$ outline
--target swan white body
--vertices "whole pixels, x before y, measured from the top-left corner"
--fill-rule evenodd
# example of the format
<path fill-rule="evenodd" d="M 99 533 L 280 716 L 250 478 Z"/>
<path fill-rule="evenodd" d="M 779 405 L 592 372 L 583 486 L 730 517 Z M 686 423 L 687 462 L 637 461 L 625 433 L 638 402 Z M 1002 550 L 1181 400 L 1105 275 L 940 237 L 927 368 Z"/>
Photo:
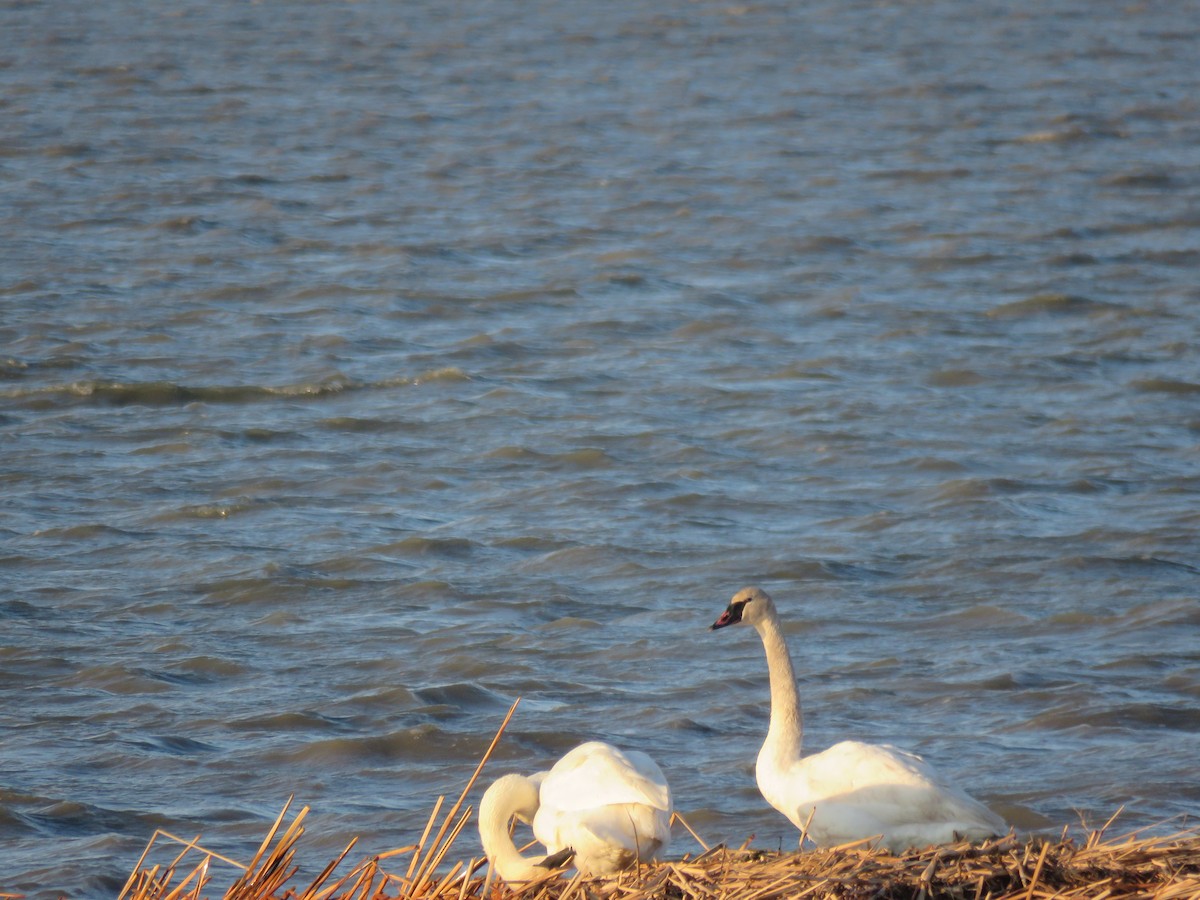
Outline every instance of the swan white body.
<path fill-rule="evenodd" d="M 724 614 L 713 624 L 712 630 L 744 622 L 753 625 L 762 639 L 767 658 L 771 693 L 769 732 L 757 758 L 756 777 L 762 796 L 821 847 L 881 836 L 882 845 L 894 851 L 965 839 L 980 840 L 1008 830 L 1005 822 L 982 804 L 940 779 L 922 758 L 890 746 L 847 741 L 805 758 L 801 756 L 802 720 L 794 669 L 773 600 L 762 589 L 747 587 L 735 594 Z"/>
<path fill-rule="evenodd" d="M 635 751 L 624 752 L 603 742 L 589 742 L 572 749 L 549 770 L 529 777 L 506 775 L 489 788 L 480 804 L 479 827 L 485 853 L 502 879 L 509 881 L 527 881 L 543 876 L 549 869 L 519 854 L 508 832 L 508 823 L 513 816 L 532 823 L 534 834 L 552 856 L 570 850 L 575 867 L 586 876 L 608 875 L 660 856 L 669 847 L 672 798 L 662 771 L 647 754 Z"/>
<path fill-rule="evenodd" d="M 569 848 L 574 850 L 574 865 L 587 875 L 607 875 L 660 856 L 669 847 L 672 797 L 661 768 L 647 755 L 637 751 L 624 752 L 602 742 L 589 742 L 576 747 L 559 760 L 540 783 L 540 806 L 533 822 L 534 834 L 552 854 Z"/>

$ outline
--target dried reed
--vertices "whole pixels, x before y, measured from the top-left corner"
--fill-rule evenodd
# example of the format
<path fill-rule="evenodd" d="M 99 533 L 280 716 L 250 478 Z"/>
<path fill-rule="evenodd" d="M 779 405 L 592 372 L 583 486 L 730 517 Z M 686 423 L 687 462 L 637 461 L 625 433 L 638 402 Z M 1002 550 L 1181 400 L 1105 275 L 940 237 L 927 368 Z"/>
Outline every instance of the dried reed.
<path fill-rule="evenodd" d="M 226 900 L 673 900 L 763 900 L 815 898 L 931 900 L 938 897 L 959 900 L 1134 900 L 1200 900 L 1200 828 L 1160 837 L 1142 837 L 1136 832 L 1108 838 L 1116 814 L 1101 828 L 1089 832 L 1082 843 L 1063 833 L 1058 838 L 1031 837 L 1023 841 L 1012 834 L 977 845 L 962 843 L 897 854 L 877 849 L 868 841 L 797 853 L 772 853 L 707 845 L 680 816 L 679 821 L 706 851 L 694 858 L 645 865 L 610 879 L 553 876 L 517 888 L 488 882 L 481 874 L 487 860 L 457 861 L 439 876 L 438 872 L 473 811 L 464 802 L 517 708 L 513 704 L 468 783 L 434 832 L 445 797 L 438 797 L 418 843 L 365 859 L 335 882 L 330 880 L 356 844 L 356 838 L 304 888 L 286 887 L 298 870 L 294 857 L 308 807 L 301 809 L 286 828 L 283 824 L 292 801 L 284 806 L 251 862 L 245 866 L 201 846 L 197 839 L 185 840 L 157 830 L 117 900 L 200 900 L 211 880 L 210 867 L 228 865 L 242 872 L 222 896 Z M 165 864 L 149 864 L 148 860 L 160 837 L 184 847 Z M 381 863 L 403 854 L 412 854 L 402 876 L 386 872 Z"/>

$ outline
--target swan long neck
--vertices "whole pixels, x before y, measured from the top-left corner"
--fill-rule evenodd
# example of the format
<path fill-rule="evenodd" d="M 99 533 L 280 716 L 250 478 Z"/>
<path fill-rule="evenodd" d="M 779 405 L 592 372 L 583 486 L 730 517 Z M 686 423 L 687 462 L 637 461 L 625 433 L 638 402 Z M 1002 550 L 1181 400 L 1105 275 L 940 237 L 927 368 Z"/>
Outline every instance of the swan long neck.
<path fill-rule="evenodd" d="M 507 776 L 486 792 L 480 805 L 479 816 L 479 829 L 482 847 L 500 878 L 507 882 L 531 881 L 545 875 L 547 870 L 536 865 L 533 860 L 523 857 L 514 844 L 509 829 L 509 823 L 513 816 L 518 813 L 529 818 L 536 809 L 536 788 L 533 788 L 534 805 L 530 808 L 527 795 L 529 788 L 518 780 L 519 776 Z"/>
<path fill-rule="evenodd" d="M 777 766 L 782 767 L 801 758 L 802 716 L 794 668 L 778 618 L 771 616 L 755 624 L 763 642 L 768 666 L 771 697 L 770 722 L 768 733 L 761 755 L 770 757 Z"/>

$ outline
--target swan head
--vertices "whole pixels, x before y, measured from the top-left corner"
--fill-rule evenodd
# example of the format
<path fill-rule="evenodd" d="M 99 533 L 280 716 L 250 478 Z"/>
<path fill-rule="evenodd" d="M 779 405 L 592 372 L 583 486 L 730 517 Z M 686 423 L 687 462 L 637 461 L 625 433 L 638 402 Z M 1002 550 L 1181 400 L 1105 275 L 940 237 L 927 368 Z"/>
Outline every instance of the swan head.
<path fill-rule="evenodd" d="M 711 626 L 710 631 L 736 624 L 745 623 L 754 626 L 775 614 L 774 602 L 766 592 L 759 588 L 751 586 L 743 588 L 733 596 L 726 610 Z"/>

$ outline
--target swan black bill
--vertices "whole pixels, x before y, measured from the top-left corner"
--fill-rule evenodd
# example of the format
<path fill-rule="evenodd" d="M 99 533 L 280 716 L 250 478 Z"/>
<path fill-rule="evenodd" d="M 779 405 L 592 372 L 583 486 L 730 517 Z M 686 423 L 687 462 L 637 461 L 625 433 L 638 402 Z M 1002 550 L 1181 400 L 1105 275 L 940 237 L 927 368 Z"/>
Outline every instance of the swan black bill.
<path fill-rule="evenodd" d="M 549 870 L 555 869 L 564 868 L 568 865 L 575 854 L 575 850 L 569 847 L 548 856 L 535 865 L 545 868 Z"/>
<path fill-rule="evenodd" d="M 726 610 L 710 627 L 710 631 L 718 629 L 739 623 L 742 618 L 742 611 L 744 604 L 731 604 Z"/>

